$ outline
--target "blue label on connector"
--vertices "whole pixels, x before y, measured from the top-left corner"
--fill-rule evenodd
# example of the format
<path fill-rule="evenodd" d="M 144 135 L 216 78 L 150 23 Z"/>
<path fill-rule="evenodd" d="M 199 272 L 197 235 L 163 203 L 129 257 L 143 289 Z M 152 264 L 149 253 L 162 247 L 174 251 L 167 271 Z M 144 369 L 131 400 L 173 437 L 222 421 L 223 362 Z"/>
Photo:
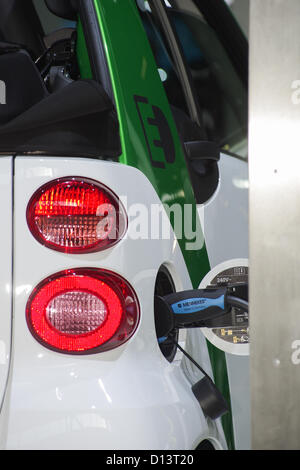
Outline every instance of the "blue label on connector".
<path fill-rule="evenodd" d="M 225 301 L 224 294 L 218 298 L 214 299 L 208 298 L 193 298 L 184 300 L 171 305 L 174 314 L 190 314 L 205 310 L 210 307 L 218 307 L 224 311 L 225 305 Z"/>
<path fill-rule="evenodd" d="M 167 340 L 169 338 L 165 337 L 161 337 L 159 338 L 158 339 L 158 343 L 161 344 Z"/>

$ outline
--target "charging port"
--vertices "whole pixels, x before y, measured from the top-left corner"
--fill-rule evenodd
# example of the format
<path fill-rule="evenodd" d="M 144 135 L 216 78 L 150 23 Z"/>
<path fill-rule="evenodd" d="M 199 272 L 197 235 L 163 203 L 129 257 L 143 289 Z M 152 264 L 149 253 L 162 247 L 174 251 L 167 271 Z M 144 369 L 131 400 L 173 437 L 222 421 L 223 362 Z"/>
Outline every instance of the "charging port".
<path fill-rule="evenodd" d="M 172 293 L 176 292 L 175 286 L 172 278 L 169 272 L 165 266 L 162 266 L 159 271 L 157 277 L 155 287 L 155 297 L 163 297 Z M 177 350 L 177 346 L 173 343 L 178 343 L 178 330 L 176 330 L 171 332 L 168 336 L 164 337 L 163 338 L 159 337 L 158 331 L 156 331 L 160 349 L 165 358 L 170 362 L 174 360 Z M 156 302 L 154 306 L 155 314 L 155 319 L 159 312 L 155 310 L 157 309 Z"/>

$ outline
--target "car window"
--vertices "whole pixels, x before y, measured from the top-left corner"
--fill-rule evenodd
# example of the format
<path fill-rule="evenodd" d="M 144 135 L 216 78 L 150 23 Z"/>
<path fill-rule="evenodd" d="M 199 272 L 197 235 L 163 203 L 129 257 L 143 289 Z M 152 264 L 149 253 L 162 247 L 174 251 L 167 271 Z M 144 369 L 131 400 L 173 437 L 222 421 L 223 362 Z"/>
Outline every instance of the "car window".
<path fill-rule="evenodd" d="M 246 87 L 233 65 L 229 56 L 213 28 L 208 25 L 198 7 L 199 1 L 189 0 L 164 0 L 169 19 L 178 39 L 184 58 L 192 79 L 199 110 L 201 115 L 201 123 L 206 135 L 207 139 L 217 142 L 223 149 L 243 157 L 247 157 L 248 106 L 248 95 Z M 170 104 L 187 112 L 184 96 L 181 85 L 174 66 L 160 27 L 156 22 L 148 2 L 138 1 L 142 14 L 142 18 L 158 67 L 163 70 L 164 85 Z"/>
<path fill-rule="evenodd" d="M 142 20 L 157 66 L 157 67 L 167 95 L 169 103 L 175 108 L 185 112 L 188 116 L 188 108 L 186 102 L 185 97 L 175 64 L 174 65 L 172 54 L 169 47 L 160 24 L 151 10 L 149 3 L 143 0 L 138 0 L 137 2 Z"/>
<path fill-rule="evenodd" d="M 167 4 L 168 16 L 175 30 L 194 83 L 202 119 L 202 123 L 209 139 L 218 142 L 221 147 L 242 156 L 247 156 L 247 106 L 248 98 L 245 86 L 236 71 L 226 51 L 216 33 L 206 22 L 200 12 L 195 1 L 191 0 L 169 0 Z"/>
<path fill-rule="evenodd" d="M 45 33 L 47 35 L 56 30 L 66 28 L 75 28 L 77 23 L 72 21 L 61 18 L 51 13 L 47 7 L 44 1 L 38 0 L 33 0 L 34 5 L 39 17 Z"/>

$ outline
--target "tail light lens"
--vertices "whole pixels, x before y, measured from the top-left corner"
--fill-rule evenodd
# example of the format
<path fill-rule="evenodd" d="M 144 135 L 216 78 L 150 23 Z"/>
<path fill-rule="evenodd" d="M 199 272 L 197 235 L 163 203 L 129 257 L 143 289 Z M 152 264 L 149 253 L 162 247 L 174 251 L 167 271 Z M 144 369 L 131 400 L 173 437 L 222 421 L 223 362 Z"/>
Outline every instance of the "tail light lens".
<path fill-rule="evenodd" d="M 134 334 L 139 322 L 139 306 L 137 298 L 131 286 L 121 277 L 111 272 L 92 268 L 79 268 L 74 270 L 69 270 L 58 273 L 44 280 L 35 288 L 28 301 L 26 312 L 28 326 L 34 337 L 45 346 L 56 351 L 75 354 L 94 353 L 106 351 L 122 345 Z"/>
<path fill-rule="evenodd" d="M 30 200 L 27 210 L 27 222 L 32 234 L 41 244 L 58 251 L 78 254 L 99 251 L 114 245 L 123 237 L 127 227 L 127 218 L 124 208 L 116 195 L 109 189 L 96 181 L 84 178 L 70 177 L 49 182 L 37 191 Z"/>

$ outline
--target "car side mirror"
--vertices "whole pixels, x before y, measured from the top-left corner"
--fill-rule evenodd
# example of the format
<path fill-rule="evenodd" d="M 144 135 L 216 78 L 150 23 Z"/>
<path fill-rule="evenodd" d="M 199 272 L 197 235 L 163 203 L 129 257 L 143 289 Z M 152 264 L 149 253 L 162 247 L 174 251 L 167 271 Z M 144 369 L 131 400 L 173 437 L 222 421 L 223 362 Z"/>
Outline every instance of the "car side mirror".
<path fill-rule="evenodd" d="M 220 148 L 215 142 L 199 140 L 196 141 L 189 141 L 184 143 L 185 152 L 195 196 L 197 204 L 203 204 L 213 195 L 217 188 L 219 183 L 219 176 L 218 163 L 220 159 Z"/>
<path fill-rule="evenodd" d="M 189 142 L 184 143 L 185 148 L 188 158 L 192 163 L 201 161 L 202 162 L 218 162 L 220 159 L 220 149 L 218 145 L 214 142 L 208 141 L 193 141 Z"/>

